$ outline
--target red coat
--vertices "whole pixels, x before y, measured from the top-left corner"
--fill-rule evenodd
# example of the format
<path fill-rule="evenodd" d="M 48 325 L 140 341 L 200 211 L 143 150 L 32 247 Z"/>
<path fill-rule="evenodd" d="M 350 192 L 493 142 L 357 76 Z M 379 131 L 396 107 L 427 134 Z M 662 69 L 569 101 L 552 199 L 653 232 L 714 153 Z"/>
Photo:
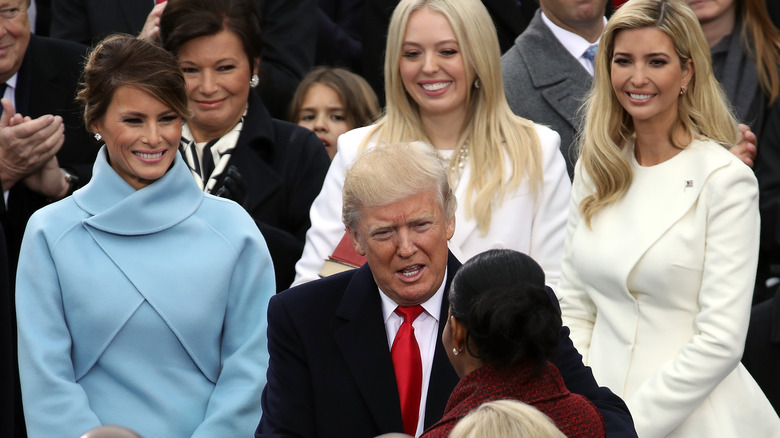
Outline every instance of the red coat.
<path fill-rule="evenodd" d="M 535 373 L 530 363 L 525 362 L 504 370 L 498 370 L 492 365 L 486 365 L 470 373 L 457 384 L 449 398 L 443 418 L 432 426 L 424 433 L 423 438 L 446 438 L 459 420 L 483 403 L 496 400 L 513 399 L 532 405 L 551 418 L 558 428 L 568 437 L 605 437 L 605 431 L 603 419 L 595 406 L 583 396 L 569 392 L 557 368 L 549 362 L 545 368 Z"/>

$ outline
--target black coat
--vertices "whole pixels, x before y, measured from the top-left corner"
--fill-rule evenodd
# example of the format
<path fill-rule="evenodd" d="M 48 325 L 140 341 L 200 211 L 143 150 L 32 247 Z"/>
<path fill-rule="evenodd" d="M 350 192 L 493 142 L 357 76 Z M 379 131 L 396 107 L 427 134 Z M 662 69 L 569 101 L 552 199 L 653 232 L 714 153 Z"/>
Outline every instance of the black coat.
<path fill-rule="evenodd" d="M 301 256 L 306 232 L 310 226 L 309 212 L 311 204 L 319 193 L 330 163 L 329 158 L 322 143 L 312 131 L 288 122 L 272 119 L 256 92 L 250 91 L 249 106 L 242 130 L 228 165 L 235 165 L 247 189 L 243 205 L 257 223 L 267 242 L 274 264 L 278 290 L 287 289 L 294 279 L 294 265 Z M 224 184 L 224 172 L 211 192 L 216 193 Z"/>
<path fill-rule="evenodd" d="M 65 125 L 65 142 L 57 155 L 60 166 L 68 169 L 79 176 L 84 183 L 91 177 L 91 169 L 99 147 L 84 128 L 79 104 L 74 99 L 85 53 L 86 47 L 77 43 L 32 35 L 22 64 L 19 71 L 15 96 L 16 112 L 34 118 L 47 114 L 61 115 Z M 27 189 L 21 182 L 11 188 L 8 201 L 8 210 L 1 215 L 7 247 L 8 272 L 0 281 L 7 281 L 9 290 L 1 299 L 10 306 L 10 319 L 6 320 L 11 326 L 10 345 L 3 343 L 2 355 L 13 361 L 14 380 L 18 378 L 16 371 L 16 350 L 15 317 L 13 293 L 17 260 L 25 226 L 32 213 L 48 203 L 44 197 Z M 8 398 L 2 398 L 0 428 L 3 432 L 14 431 L 10 436 L 26 437 L 22 418 L 20 393 L 12 381 L 8 386 L 4 375 L 2 385 L 6 388 L 13 388 L 17 408 L 4 406 Z M 3 391 L 6 396 L 10 391 Z"/>
<path fill-rule="evenodd" d="M 750 320 L 742 362 L 762 389 L 777 413 L 780 415 L 780 378 L 778 378 L 778 368 L 780 368 L 780 287 L 775 296 L 771 299 L 754 306 L 751 312 Z"/>
<path fill-rule="evenodd" d="M 259 438 L 282 437 L 374 437 L 383 433 L 403 431 L 403 425 L 393 366 L 382 314 L 381 299 L 369 265 L 365 264 L 362 268 L 304 284 L 281 293 L 271 299 L 268 310 L 268 347 L 270 356 L 267 381 L 262 400 L 263 415 L 255 435 Z M 610 437 L 636 437 L 631 417 L 623 401 L 606 388 L 598 388 L 590 369 L 584 366 L 569 337 L 569 329 L 563 327 L 553 363 L 559 368 L 570 391 L 581 394 L 593 401 L 602 414 Z M 424 420 L 425 428 L 429 427 L 442 417 L 447 400 L 459 380 L 440 341 L 449 306 L 446 292 L 442 302 Z M 461 263 L 450 253 L 447 265 L 446 291 Z"/>

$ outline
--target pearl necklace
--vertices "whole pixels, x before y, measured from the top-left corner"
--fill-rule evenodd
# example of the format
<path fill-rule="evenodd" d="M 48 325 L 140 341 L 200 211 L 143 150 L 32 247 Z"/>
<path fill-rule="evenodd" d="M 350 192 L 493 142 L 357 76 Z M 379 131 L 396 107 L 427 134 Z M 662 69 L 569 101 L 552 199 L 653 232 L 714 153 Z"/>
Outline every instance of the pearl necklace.
<path fill-rule="evenodd" d="M 455 182 L 455 186 L 459 181 L 462 173 L 468 159 L 469 153 L 469 145 L 466 141 L 460 148 L 457 153 L 453 158 L 450 164 L 450 174 L 453 175 Z"/>

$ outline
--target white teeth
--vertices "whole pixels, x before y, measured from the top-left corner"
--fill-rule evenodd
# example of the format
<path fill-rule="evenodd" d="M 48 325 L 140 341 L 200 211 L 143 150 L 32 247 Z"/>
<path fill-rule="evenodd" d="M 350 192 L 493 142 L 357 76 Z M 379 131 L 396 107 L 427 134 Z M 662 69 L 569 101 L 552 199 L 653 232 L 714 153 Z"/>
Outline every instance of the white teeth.
<path fill-rule="evenodd" d="M 628 93 L 631 98 L 638 100 L 646 100 L 654 96 L 653 94 L 642 94 Z"/>
<path fill-rule="evenodd" d="M 163 154 L 162 150 L 161 152 L 156 153 L 152 154 L 139 152 L 134 152 L 134 154 L 144 159 L 153 159 L 160 158 Z"/>
<path fill-rule="evenodd" d="M 401 272 L 402 275 L 406 277 L 411 277 L 417 274 L 420 270 L 420 269 L 419 265 L 414 265 L 414 266 L 407 268 Z"/>
<path fill-rule="evenodd" d="M 450 85 L 452 81 L 447 81 L 449 82 L 441 82 L 426 84 L 421 84 L 423 88 L 427 91 L 436 91 L 444 88 Z"/>

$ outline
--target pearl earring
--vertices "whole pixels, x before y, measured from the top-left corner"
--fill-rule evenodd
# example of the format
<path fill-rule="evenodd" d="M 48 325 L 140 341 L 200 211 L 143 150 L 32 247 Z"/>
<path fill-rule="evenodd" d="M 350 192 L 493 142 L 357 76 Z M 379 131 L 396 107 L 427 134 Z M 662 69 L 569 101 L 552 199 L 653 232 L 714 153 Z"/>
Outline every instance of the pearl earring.
<path fill-rule="evenodd" d="M 100 133 L 96 133 L 95 132 L 94 137 L 96 141 L 101 141 L 102 139 L 102 137 Z"/>
<path fill-rule="evenodd" d="M 255 74 L 254 76 L 253 74 L 250 80 L 250 87 L 254 88 L 258 86 L 259 84 L 259 79 L 258 75 Z"/>

